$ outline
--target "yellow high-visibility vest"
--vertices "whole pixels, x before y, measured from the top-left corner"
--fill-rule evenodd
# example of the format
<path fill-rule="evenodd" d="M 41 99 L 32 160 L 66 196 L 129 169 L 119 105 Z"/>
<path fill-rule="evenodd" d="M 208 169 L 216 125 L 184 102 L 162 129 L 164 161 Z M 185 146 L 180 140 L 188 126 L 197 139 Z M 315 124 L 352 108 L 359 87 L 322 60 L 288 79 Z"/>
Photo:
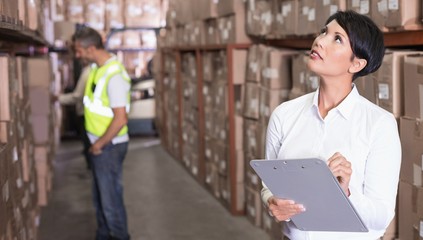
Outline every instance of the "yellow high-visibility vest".
<path fill-rule="evenodd" d="M 105 133 L 112 120 L 114 115 L 109 103 L 109 98 L 107 92 L 107 87 L 110 79 L 117 74 L 120 74 L 125 81 L 131 82 L 130 78 L 122 64 L 115 59 L 113 59 L 99 68 L 94 64 L 92 65 L 88 80 L 85 88 L 85 92 L 83 101 L 84 105 L 85 125 L 87 132 L 99 137 Z M 117 135 L 120 136 L 126 134 L 128 130 L 127 126 L 124 126 Z M 130 97 L 130 93 L 128 90 L 128 102 L 126 106 L 126 111 L 129 112 Z"/>

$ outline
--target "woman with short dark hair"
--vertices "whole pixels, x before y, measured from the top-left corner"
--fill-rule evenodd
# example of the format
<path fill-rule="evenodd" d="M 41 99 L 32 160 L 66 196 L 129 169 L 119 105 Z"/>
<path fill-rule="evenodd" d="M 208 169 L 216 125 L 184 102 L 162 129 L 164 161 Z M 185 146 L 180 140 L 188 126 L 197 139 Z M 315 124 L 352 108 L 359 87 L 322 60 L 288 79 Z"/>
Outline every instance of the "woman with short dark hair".
<path fill-rule="evenodd" d="M 276 198 L 265 185 L 262 191 L 262 198 L 268 209 L 277 221 L 285 221 L 284 235 L 293 240 L 311 239 L 328 240 L 366 239 L 373 240 L 380 238 L 395 215 L 395 207 L 401 160 L 401 148 L 396 120 L 393 115 L 367 100 L 359 94 L 353 82 L 357 77 L 364 76 L 377 70 L 381 65 L 385 50 L 383 42 L 383 34 L 370 18 L 351 11 L 344 11 L 330 16 L 320 34 L 313 43 L 307 64 L 310 70 L 320 76 L 319 88 L 314 92 L 283 103 L 274 110 L 269 121 L 266 140 L 266 159 L 320 158 L 327 161 L 328 166 L 369 230 L 365 233 L 339 232 L 325 232 L 301 231 L 289 220 L 292 216 L 307 211 L 306 207 L 289 199 Z"/>

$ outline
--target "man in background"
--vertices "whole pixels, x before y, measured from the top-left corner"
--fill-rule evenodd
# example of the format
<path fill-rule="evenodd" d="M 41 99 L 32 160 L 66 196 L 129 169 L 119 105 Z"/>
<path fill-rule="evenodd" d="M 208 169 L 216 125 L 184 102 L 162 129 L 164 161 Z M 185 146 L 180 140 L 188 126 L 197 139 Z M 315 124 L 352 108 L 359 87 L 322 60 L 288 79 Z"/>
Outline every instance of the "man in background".
<path fill-rule="evenodd" d="M 92 63 L 90 73 L 87 81 L 83 100 L 85 119 L 85 128 L 91 143 L 90 152 L 91 167 L 93 175 L 93 198 L 96 211 L 98 228 L 96 234 L 96 240 L 108 240 L 113 239 L 126 240 L 130 239 L 127 227 L 127 220 L 123 197 L 122 172 L 122 166 L 128 147 L 129 138 L 127 124 L 127 114 L 130 102 L 130 79 L 123 65 L 111 54 L 105 50 L 101 35 L 92 28 L 86 27 L 76 32 L 73 37 L 76 57 Z"/>

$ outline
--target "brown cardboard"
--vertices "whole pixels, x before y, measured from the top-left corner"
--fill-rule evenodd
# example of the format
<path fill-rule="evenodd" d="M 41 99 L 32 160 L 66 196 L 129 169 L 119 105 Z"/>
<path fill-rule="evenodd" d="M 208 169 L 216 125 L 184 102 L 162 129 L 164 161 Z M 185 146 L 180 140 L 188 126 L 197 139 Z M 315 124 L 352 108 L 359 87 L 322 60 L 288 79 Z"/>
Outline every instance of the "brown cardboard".
<path fill-rule="evenodd" d="M 124 19 L 126 27 L 161 27 L 161 0 L 126 0 L 125 4 L 124 13 Z M 183 3 L 188 1 L 180 1 Z"/>
<path fill-rule="evenodd" d="M 0 121 L 10 121 L 11 119 L 11 104 L 10 100 L 11 96 L 10 90 L 10 86 L 9 65 L 9 58 L 6 56 L 0 56 L 0 87 L 1 85 L 0 92 Z"/>
<path fill-rule="evenodd" d="M 408 183 L 401 181 L 399 187 L 399 207 L 398 211 L 399 213 L 399 239 L 421 239 L 423 238 L 420 234 L 421 230 L 423 214 L 423 188 L 414 186 Z"/>
<path fill-rule="evenodd" d="M 386 51 L 383 61 L 381 66 L 376 73 L 376 77 L 377 85 L 376 89 L 378 98 L 378 105 L 390 112 L 394 114 L 397 118 L 403 115 L 404 111 L 403 88 L 404 78 L 403 80 L 404 73 L 403 69 L 404 63 L 404 56 L 414 53 L 409 51 Z"/>
<path fill-rule="evenodd" d="M 423 118 L 423 55 L 412 55 L 408 56 L 405 56 L 404 61 L 404 115 L 408 117 L 415 118 Z"/>
<path fill-rule="evenodd" d="M 44 144 L 50 141 L 50 137 L 51 130 L 50 125 L 50 117 L 47 115 L 33 115 L 30 117 L 30 121 L 32 125 L 34 141 L 35 144 Z"/>
<path fill-rule="evenodd" d="M 243 14 L 241 15 L 245 16 L 245 10 L 244 1 L 242 0 L 225 0 L 223 1 L 218 1 L 217 6 L 217 13 L 219 17 L 225 16 L 233 14 L 237 15 L 238 14 Z"/>
<path fill-rule="evenodd" d="M 371 18 L 381 30 L 384 30 L 384 28 L 387 16 L 388 16 L 388 1 L 384 0 L 377 0 L 375 1 L 370 1 L 371 3 L 370 9 L 371 13 Z"/>
<path fill-rule="evenodd" d="M 3 144 L 7 144 L 10 140 L 9 134 L 10 130 L 10 122 L 4 121 L 0 121 L 0 145 Z"/>
<path fill-rule="evenodd" d="M 206 168 L 205 177 L 205 185 L 208 190 L 217 198 L 220 198 L 220 193 L 218 177 L 218 172 L 217 167 L 214 163 L 210 162 L 206 162 L 205 164 Z"/>
<path fill-rule="evenodd" d="M 293 56 L 292 59 L 292 88 L 290 94 L 289 99 L 292 99 L 305 94 L 307 93 L 306 77 L 309 70 L 308 69 L 306 65 L 306 63 L 308 56 L 306 52 L 299 52 L 299 54 Z"/>
<path fill-rule="evenodd" d="M 387 17 L 385 22 L 385 26 L 389 28 L 400 28 L 408 30 L 414 30 L 423 28 L 421 21 L 421 13 L 420 11 L 422 4 L 421 0 L 397 0 L 393 1 L 388 1 L 388 12 Z"/>
<path fill-rule="evenodd" d="M 423 123 L 421 120 L 408 118 L 406 117 L 400 117 L 400 134 L 402 149 L 402 159 L 400 177 L 401 181 L 407 182 L 416 186 L 423 186 L 423 173 L 422 175 L 423 168 L 422 164 L 423 154 Z"/>
<path fill-rule="evenodd" d="M 298 23 L 296 33 L 299 35 L 308 35 L 316 33 L 322 26 L 317 26 L 316 19 L 316 2 L 314 1 L 303 0 L 299 0 L 299 6 Z"/>
<path fill-rule="evenodd" d="M 260 192 L 256 190 L 246 187 L 245 189 L 246 209 L 246 216 L 249 221 L 254 225 L 258 227 L 262 225 L 261 219 L 262 221 L 262 205 L 261 201 Z"/>
<path fill-rule="evenodd" d="M 218 27 L 218 33 L 219 39 L 221 44 L 236 43 L 250 43 L 251 41 L 246 32 L 245 27 L 245 11 L 242 11 L 234 15 L 230 15 L 226 17 L 222 17 L 217 19 Z"/>
<path fill-rule="evenodd" d="M 51 70 L 51 66 L 49 60 L 45 58 L 28 58 L 27 63 L 28 68 L 27 69 L 27 73 L 29 85 L 31 87 L 41 87 L 50 88 L 50 86 L 52 79 Z"/>
<path fill-rule="evenodd" d="M 233 75 L 232 76 L 232 80 L 233 84 L 244 84 L 245 82 L 246 76 L 246 70 L 245 72 L 247 61 L 247 50 L 241 49 L 234 49 L 232 53 L 232 71 Z"/>
<path fill-rule="evenodd" d="M 202 56 L 203 75 L 203 81 L 210 82 L 212 82 L 214 79 L 215 70 L 214 67 L 214 52 L 204 52 Z"/>
<path fill-rule="evenodd" d="M 51 97 L 48 89 L 41 87 L 34 87 L 29 89 L 29 97 L 31 109 L 31 114 L 34 115 L 47 115 L 51 113 L 51 108 L 50 99 Z"/>
<path fill-rule="evenodd" d="M 248 49 L 247 60 L 246 80 L 252 82 L 261 83 L 261 69 L 262 69 L 261 65 L 262 61 L 261 62 L 262 56 L 268 55 L 267 54 L 267 50 L 268 52 L 270 48 L 269 48 L 264 45 L 258 44 L 254 44 Z"/>
<path fill-rule="evenodd" d="M 357 78 L 354 82 L 355 85 L 360 95 L 364 97 L 375 104 L 379 103 L 378 102 L 378 98 L 376 88 L 377 84 L 376 77 L 378 77 L 374 74 L 370 74 L 365 76 Z"/>
<path fill-rule="evenodd" d="M 205 42 L 208 46 L 209 45 L 219 44 L 220 42 L 218 32 L 217 23 L 217 19 L 209 19 L 205 21 L 205 35 L 206 33 Z"/>
<path fill-rule="evenodd" d="M 262 125 L 267 125 L 268 122 L 270 118 L 270 116 L 274 109 L 282 103 L 288 100 L 290 90 L 286 89 L 270 89 L 263 87 L 261 87 L 260 98 L 260 119 L 262 123 Z"/>
<path fill-rule="evenodd" d="M 247 152 L 244 151 L 244 177 L 245 186 L 252 189 L 259 191 L 262 189 L 262 184 L 261 180 L 255 172 L 251 167 L 250 165 L 250 161 L 258 158 L 253 156 Z"/>
<path fill-rule="evenodd" d="M 246 28 L 248 34 L 255 36 L 269 36 L 271 32 L 271 29 L 274 18 L 272 11 L 272 1 L 266 0 L 249 0 L 246 5 L 247 9 L 247 13 Z"/>
<path fill-rule="evenodd" d="M 243 84 L 238 84 L 240 85 L 234 85 L 234 95 L 235 107 L 235 111 L 236 115 L 242 116 L 244 103 L 245 89 Z"/>
<path fill-rule="evenodd" d="M 346 0 L 325 0 L 323 1 L 316 1 L 316 7 L 317 11 L 316 26 L 321 28 L 326 25 L 325 24 L 327 19 L 332 15 L 338 11 L 345 11 L 346 9 L 346 4 L 347 6 Z"/>
<path fill-rule="evenodd" d="M 236 115 L 234 116 L 235 126 L 235 148 L 237 151 L 242 151 L 243 149 L 243 144 L 244 130 L 243 132 L 244 126 L 244 119 L 242 116 Z M 243 153 L 242 155 L 242 160 L 243 158 Z M 241 157 L 240 155 L 239 157 Z"/>
<path fill-rule="evenodd" d="M 110 31 L 110 29 L 115 28 L 123 28 L 124 26 L 124 20 L 123 16 L 124 2 L 120 0 L 106 0 L 105 15 L 105 24 L 106 32 Z"/>
<path fill-rule="evenodd" d="M 261 129 L 257 120 L 252 120 L 245 118 L 244 121 L 244 134 L 243 138 L 244 144 L 244 150 L 251 159 L 250 160 L 258 158 L 262 158 L 261 151 L 262 140 L 261 135 Z"/>
<path fill-rule="evenodd" d="M 272 9 L 273 9 L 274 13 L 273 13 L 275 18 L 272 25 L 272 31 L 275 35 L 281 37 L 286 36 L 297 35 L 298 13 L 299 9 L 297 0 L 285 0 L 283 1 L 274 1 Z"/>
<path fill-rule="evenodd" d="M 363 15 L 365 15 L 369 17 L 371 16 L 371 7 L 370 0 L 347 0 L 347 9 L 355 11 Z"/>
<path fill-rule="evenodd" d="M 266 87 L 270 89 L 291 89 L 292 85 L 292 78 L 291 71 L 292 67 L 291 63 L 291 59 L 293 55 L 297 54 L 297 51 L 290 50 L 286 49 L 279 49 L 271 48 L 262 59 L 261 66 L 261 85 Z"/>
<path fill-rule="evenodd" d="M 68 42 L 69 44 L 72 40 L 72 36 L 75 32 L 75 27 L 76 29 L 75 23 L 66 21 L 62 21 L 58 22 L 54 22 L 54 37 L 55 41 L 61 40 L 63 43 Z M 63 47 L 65 46 L 64 44 Z"/>
<path fill-rule="evenodd" d="M 201 20 L 209 19 L 211 18 L 215 18 L 218 16 L 217 11 L 217 0 L 200 0 L 199 3 L 201 7 L 201 12 L 200 16 L 199 16 Z"/>
<path fill-rule="evenodd" d="M 255 83 L 252 83 L 248 82 L 244 85 L 245 87 L 245 92 L 244 105 L 243 109 L 244 111 L 243 116 L 247 118 L 254 119 L 259 119 L 259 104 L 260 96 L 259 98 L 260 90 L 259 85 Z"/>

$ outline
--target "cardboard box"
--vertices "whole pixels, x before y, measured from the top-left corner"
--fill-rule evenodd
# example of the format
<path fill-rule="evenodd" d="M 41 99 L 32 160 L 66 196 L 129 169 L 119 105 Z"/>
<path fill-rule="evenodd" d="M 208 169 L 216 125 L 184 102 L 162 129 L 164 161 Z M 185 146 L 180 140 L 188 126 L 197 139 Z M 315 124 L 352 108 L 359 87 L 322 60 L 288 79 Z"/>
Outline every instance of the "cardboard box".
<path fill-rule="evenodd" d="M 415 118 L 423 118 L 423 55 L 408 55 L 410 56 L 405 56 L 404 61 L 404 115 L 408 117 Z"/>
<path fill-rule="evenodd" d="M 270 50 L 270 48 L 260 44 L 253 44 L 248 50 L 247 58 L 246 75 L 246 80 L 250 82 L 255 82 L 260 84 L 261 82 L 262 56 L 266 56 L 268 51 Z"/>
<path fill-rule="evenodd" d="M 242 116 L 243 112 L 244 100 L 245 97 L 243 96 L 245 95 L 244 90 L 245 89 L 243 84 L 238 84 L 240 85 L 234 85 L 234 95 L 235 107 L 235 111 L 236 115 Z"/>
<path fill-rule="evenodd" d="M 388 11 L 387 17 L 385 21 L 385 26 L 389 28 L 399 28 L 407 30 L 414 30 L 423 28 L 421 21 L 421 14 L 420 9 L 421 11 L 422 4 L 421 0 L 396 0 L 394 1 L 388 1 L 388 7 L 387 11 Z"/>
<path fill-rule="evenodd" d="M 317 75 L 309 70 L 307 66 L 307 62 L 309 57 L 307 52 L 300 52 L 299 55 L 293 57 L 293 65 L 292 69 L 293 81 L 293 87 L 290 94 L 289 99 L 292 99 L 300 96 L 314 91 L 318 88 L 320 79 Z"/>
<path fill-rule="evenodd" d="M 386 51 L 382 64 L 376 73 L 378 105 L 390 112 L 394 114 L 397 118 L 403 115 L 404 111 L 403 83 L 404 83 L 404 56 L 414 53 L 409 51 Z"/>
<path fill-rule="evenodd" d="M 255 36 L 269 36 L 271 32 L 272 25 L 274 17 L 272 11 L 272 1 L 266 0 L 254 1 L 256 0 L 248 0 L 246 5 L 247 9 L 247 13 L 246 28 L 248 34 Z"/>
<path fill-rule="evenodd" d="M 244 110 L 243 116 L 247 118 L 254 119 L 259 119 L 259 108 L 260 92 L 260 88 L 258 84 L 254 83 L 247 82 L 244 86 L 245 86 L 245 94 L 243 112 Z"/>
<path fill-rule="evenodd" d="M 214 52 L 204 52 L 202 56 L 203 75 L 203 81 L 208 82 L 212 82 L 214 79 L 215 72 L 214 61 L 213 62 L 215 55 L 214 57 Z"/>
<path fill-rule="evenodd" d="M 232 83 L 235 84 L 241 84 L 245 83 L 246 76 L 246 70 L 245 72 L 247 61 L 247 50 L 243 49 L 233 49 L 232 56 Z"/>
<path fill-rule="evenodd" d="M 377 79 L 376 81 L 377 76 L 373 73 L 371 74 L 357 78 L 354 82 L 355 85 L 360 95 L 364 97 L 375 104 L 378 104 L 378 99 L 376 87 L 377 85 Z"/>
<path fill-rule="evenodd" d="M 293 55 L 297 54 L 297 51 L 290 50 L 286 49 L 279 49 L 271 48 L 270 50 L 265 52 L 262 58 L 261 67 L 261 86 L 264 86 L 270 89 L 291 89 L 292 85 L 292 81 L 291 68 L 292 70 L 291 60 Z"/>
<path fill-rule="evenodd" d="M 31 109 L 31 113 L 33 116 L 36 115 L 47 115 L 51 113 L 52 104 L 50 102 L 50 98 L 51 98 L 50 94 L 49 89 L 42 87 L 33 87 L 29 89 L 29 97 Z"/>
<path fill-rule="evenodd" d="M 262 226 L 262 203 L 260 193 L 259 191 L 246 187 L 245 189 L 246 209 L 246 215 L 248 220 L 254 225 L 258 227 Z"/>
<path fill-rule="evenodd" d="M 370 1 L 371 6 L 370 7 L 371 14 L 371 18 L 375 23 L 382 31 L 386 31 L 386 29 L 384 28 L 386 20 L 386 19 L 388 16 L 388 1 L 381 1 L 377 0 L 379 1 Z"/>
<path fill-rule="evenodd" d="M 50 116 L 46 115 L 33 115 L 29 117 L 32 124 L 33 134 L 33 139 L 35 144 L 45 144 L 49 142 L 50 141 L 51 131 L 51 121 Z"/>
<path fill-rule="evenodd" d="M 200 8 L 200 10 L 201 14 L 199 14 L 200 20 L 203 20 L 212 18 L 216 18 L 218 15 L 217 10 L 218 0 L 200 0 L 199 2 L 201 10 Z"/>
<path fill-rule="evenodd" d="M 250 161 L 257 158 L 252 156 L 252 155 L 244 151 L 244 177 L 245 187 L 259 191 L 262 189 L 262 184 L 261 180 L 255 172 L 251 167 L 250 165 Z"/>
<path fill-rule="evenodd" d="M 116 28 L 123 28 L 124 26 L 123 10 L 124 8 L 124 1 L 118 0 L 106 0 L 105 15 L 105 26 L 107 33 L 109 29 Z"/>
<path fill-rule="evenodd" d="M 326 0 L 322 1 L 316 1 L 317 5 L 316 6 L 317 12 L 316 25 L 321 28 L 326 25 L 325 23 L 329 17 L 338 11 L 345 11 L 347 6 L 346 0 Z"/>
<path fill-rule="evenodd" d="M 416 186 L 423 186 L 423 168 L 422 164 L 423 154 L 423 122 L 418 119 L 414 119 L 406 117 L 400 117 L 400 134 L 402 149 L 402 158 L 400 180 L 412 184 Z"/>
<path fill-rule="evenodd" d="M 227 16 L 233 14 L 237 15 L 239 14 L 243 14 L 241 15 L 245 16 L 245 9 L 244 0 L 226 0 L 222 1 L 218 1 L 217 6 L 217 13 L 219 17 Z"/>
<path fill-rule="evenodd" d="M 263 150 L 264 148 L 264 144 L 265 144 L 263 136 L 264 136 L 263 132 L 263 128 L 260 126 L 260 122 L 256 120 L 252 120 L 245 118 L 244 121 L 244 134 L 243 138 L 244 144 L 244 150 L 247 154 L 247 156 L 251 158 L 250 160 L 254 159 L 263 158 L 264 154 Z"/>
<path fill-rule="evenodd" d="M 288 89 L 270 89 L 263 87 L 261 87 L 260 98 L 260 122 L 261 120 L 263 126 L 267 125 L 270 118 L 270 116 L 274 109 L 282 103 L 288 100 L 290 90 Z"/>
<path fill-rule="evenodd" d="M 29 87 L 39 87 L 50 88 L 51 86 L 52 76 L 51 69 L 51 65 L 48 59 L 46 58 L 28 58 L 27 61 L 27 73 L 29 85 Z"/>
<path fill-rule="evenodd" d="M 401 181 L 399 187 L 399 210 L 398 208 L 399 216 L 399 239 L 422 239 L 423 237 L 421 233 L 422 230 L 421 227 L 423 223 L 421 219 L 423 218 L 423 188 L 414 186 L 408 183 Z"/>
<path fill-rule="evenodd" d="M 219 183 L 217 166 L 212 162 L 206 162 L 205 165 L 206 170 L 205 173 L 205 185 L 208 190 L 217 198 L 220 198 L 221 194 L 219 187 Z"/>
<path fill-rule="evenodd" d="M 50 3 L 50 15 L 52 20 L 55 21 L 64 21 L 65 17 L 65 12 L 66 8 L 65 1 L 63 0 L 51 0 Z"/>
<path fill-rule="evenodd" d="M 299 6 L 298 23 L 296 33 L 301 36 L 302 35 L 307 35 L 317 33 L 320 28 L 318 27 L 324 27 L 322 26 L 317 26 L 316 17 L 316 2 L 314 1 L 303 0 L 299 0 Z"/>
<path fill-rule="evenodd" d="M 355 11 L 363 15 L 365 15 L 369 17 L 371 16 L 371 7 L 370 0 L 347 0 L 347 9 Z"/>
<path fill-rule="evenodd" d="M 84 21 L 84 5 L 83 0 L 67 0 L 66 9 L 66 20 L 72 22 L 79 23 L 83 23 Z"/>
<path fill-rule="evenodd" d="M 230 15 L 226 17 L 222 17 L 217 19 L 218 29 L 218 33 L 220 44 L 239 43 L 250 43 L 251 41 L 246 32 L 245 27 L 245 11 L 242 11 L 234 15 Z"/>
<path fill-rule="evenodd" d="M 0 145 L 3 144 L 8 144 L 6 143 L 10 142 L 10 134 L 9 136 L 10 130 L 10 122 L 6 121 L 0 121 Z"/>
<path fill-rule="evenodd" d="M 272 25 L 272 31 L 275 36 L 281 37 L 295 35 L 297 34 L 297 29 L 299 9 L 297 0 L 285 0 L 283 1 L 274 1 L 273 9 L 275 18 Z"/>
<path fill-rule="evenodd" d="M 10 121 L 11 119 L 11 104 L 10 100 L 11 100 L 10 86 L 9 65 L 9 57 L 7 56 L 0 56 L 0 86 L 1 84 L 0 93 L 0 121 Z"/>
<path fill-rule="evenodd" d="M 209 20 L 204 21 L 205 25 L 205 43 L 206 45 L 210 45 L 219 44 L 220 39 L 219 38 L 217 24 L 217 19 L 207 19 Z"/>
<path fill-rule="evenodd" d="M 236 148 L 237 152 L 243 150 L 243 146 L 244 128 L 244 119 L 242 116 L 236 115 L 234 116 L 235 126 L 235 150 Z M 243 158 L 243 154 L 239 153 L 237 154 L 242 155 L 242 160 Z M 243 176 L 243 171 L 242 174 Z M 239 157 L 241 157 L 240 155 Z M 238 160 L 238 157 L 237 158 Z M 243 165 L 243 162 L 242 163 Z"/>
<path fill-rule="evenodd" d="M 161 0 L 126 0 L 125 5 L 124 13 L 125 27 L 161 27 Z M 181 5 L 182 3 L 188 1 L 181 1 Z"/>

